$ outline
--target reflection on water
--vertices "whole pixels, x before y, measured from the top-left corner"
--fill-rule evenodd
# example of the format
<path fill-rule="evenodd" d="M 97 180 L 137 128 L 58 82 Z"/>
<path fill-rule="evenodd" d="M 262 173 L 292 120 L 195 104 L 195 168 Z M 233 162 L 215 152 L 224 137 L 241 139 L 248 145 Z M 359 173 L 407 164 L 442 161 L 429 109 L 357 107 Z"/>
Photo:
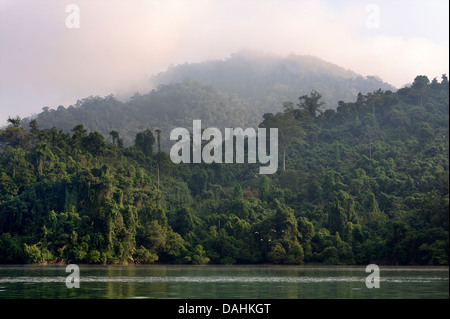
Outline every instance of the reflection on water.
<path fill-rule="evenodd" d="M 335 298 L 449 298 L 448 279 L 449 267 L 380 267 L 380 289 L 368 289 L 365 284 L 366 276 L 365 267 L 307 266 L 192 266 L 158 265 L 136 266 L 102 266 L 80 265 L 80 288 L 68 289 L 65 284 L 66 277 L 70 274 L 65 272 L 65 266 L 0 266 L 0 298 L 200 298 L 211 299 L 220 298 L 233 299 L 238 298 L 271 299 L 312 298 L 316 299 Z"/>

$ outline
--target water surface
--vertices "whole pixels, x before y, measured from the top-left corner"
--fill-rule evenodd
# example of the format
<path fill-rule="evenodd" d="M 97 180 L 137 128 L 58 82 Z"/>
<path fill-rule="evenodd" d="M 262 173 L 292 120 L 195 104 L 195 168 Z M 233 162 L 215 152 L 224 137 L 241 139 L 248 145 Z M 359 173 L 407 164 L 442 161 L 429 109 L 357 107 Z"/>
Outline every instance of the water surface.
<path fill-rule="evenodd" d="M 310 299 L 349 298 L 353 299 L 396 298 L 449 298 L 449 267 L 380 267 L 380 288 L 367 289 L 365 267 L 327 266 L 275 266 L 271 265 L 231 266 L 153 265 L 123 266 L 107 266 L 79 265 L 80 273 L 80 288 L 67 288 L 65 281 L 69 273 L 65 271 L 67 266 L 4 265 L 0 267 L 0 298 L 22 299 L 26 298 L 41 299 L 69 298 L 100 299 L 125 298 L 148 298 L 215 299 L 219 298 L 230 299 Z"/>

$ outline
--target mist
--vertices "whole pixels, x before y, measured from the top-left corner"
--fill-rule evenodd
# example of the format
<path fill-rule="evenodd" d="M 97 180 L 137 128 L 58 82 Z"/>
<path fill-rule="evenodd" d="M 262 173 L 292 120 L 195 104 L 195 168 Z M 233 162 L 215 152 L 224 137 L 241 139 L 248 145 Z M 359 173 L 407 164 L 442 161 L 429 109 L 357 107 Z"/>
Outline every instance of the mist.
<path fill-rule="evenodd" d="M 136 91 L 147 92 L 152 89 L 149 79 L 153 74 L 164 71 L 171 65 L 217 59 L 225 59 L 237 51 L 252 50 L 281 55 L 295 54 L 313 55 L 363 75 L 376 75 L 396 87 L 402 87 L 419 74 L 438 78 L 449 70 L 448 27 L 448 1 L 375 1 L 378 25 L 368 23 L 372 11 L 368 10 L 368 3 L 359 1 L 210 1 L 100 1 L 73 1 L 79 8 L 80 28 L 68 28 L 66 7 L 69 3 L 55 0 L 41 1 L 23 1 L 1 0 L 0 5 L 0 39 L 2 46 L 0 53 L 0 125 L 5 124 L 8 116 L 29 116 L 40 111 L 45 106 L 53 108 L 75 104 L 77 100 L 92 95 L 106 96 L 112 93 L 119 97 L 125 97 Z"/>

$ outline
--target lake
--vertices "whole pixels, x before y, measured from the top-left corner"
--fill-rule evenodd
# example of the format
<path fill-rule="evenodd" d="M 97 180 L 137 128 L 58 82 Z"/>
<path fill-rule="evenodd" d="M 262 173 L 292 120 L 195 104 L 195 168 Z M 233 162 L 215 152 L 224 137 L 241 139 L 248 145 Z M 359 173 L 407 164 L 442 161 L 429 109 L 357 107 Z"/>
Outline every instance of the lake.
<path fill-rule="evenodd" d="M 435 299 L 449 298 L 449 267 L 396 267 L 380 266 L 380 288 L 366 288 L 366 277 L 371 273 L 365 273 L 365 266 L 296 266 L 250 265 L 237 266 L 213 265 L 200 266 L 186 265 L 144 265 L 122 266 L 79 265 L 80 287 L 69 289 L 66 285 L 66 277 L 72 274 L 66 271 L 66 265 L 1 265 L 0 270 L 0 299 L 24 299 L 28 298 L 39 299 L 70 299 L 74 298 L 91 299 L 142 299 L 146 298 L 185 299 L 341 299 L 418 298 L 422 299 L 431 298 Z"/>

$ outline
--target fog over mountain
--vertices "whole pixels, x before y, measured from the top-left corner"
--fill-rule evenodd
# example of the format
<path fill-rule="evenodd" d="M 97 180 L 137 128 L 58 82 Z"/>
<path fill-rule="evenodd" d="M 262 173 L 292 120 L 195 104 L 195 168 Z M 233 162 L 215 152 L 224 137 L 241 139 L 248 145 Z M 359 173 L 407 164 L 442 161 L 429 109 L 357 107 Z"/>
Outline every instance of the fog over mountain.
<path fill-rule="evenodd" d="M 56 128 L 68 132 L 81 122 L 90 131 L 98 131 L 108 138 L 111 130 L 117 130 L 121 135 L 126 145 L 132 144 L 137 132 L 147 129 L 162 129 L 162 146 L 167 146 L 169 132 L 176 127 L 188 127 L 192 125 L 192 119 L 201 119 L 206 127 L 257 127 L 264 113 L 275 113 L 281 110 L 284 102 L 298 103 L 298 98 L 303 95 L 308 95 L 313 90 L 322 95 L 322 100 L 326 109 L 336 109 L 339 101 L 354 101 L 359 93 L 364 94 L 378 90 L 397 90 L 392 86 L 375 77 L 362 77 L 354 72 L 312 56 L 289 55 L 285 57 L 247 51 L 237 53 L 224 60 L 212 60 L 199 63 L 187 63 L 171 67 L 165 72 L 159 73 L 151 78 L 151 85 L 155 88 L 149 92 L 136 92 L 121 96 L 109 95 L 105 97 L 95 96 L 80 98 L 77 103 L 66 108 L 61 105 L 56 109 L 46 108 L 40 113 L 23 121 L 23 125 L 27 125 L 31 118 L 35 118 L 41 128 Z"/>
<path fill-rule="evenodd" d="M 397 90 L 394 86 L 384 82 L 377 76 L 370 76 L 364 77 L 352 71 L 313 56 L 304 56 L 291 54 L 285 57 L 253 51 L 243 51 L 234 54 L 223 60 L 212 60 L 199 63 L 187 63 L 171 67 L 165 72 L 160 73 L 151 78 L 154 85 L 164 84 L 172 82 L 180 82 L 187 78 L 191 78 L 206 84 L 210 84 L 225 93 L 234 94 L 245 100 L 256 109 L 271 112 L 281 107 L 283 102 L 289 101 L 296 102 L 299 96 L 309 94 L 311 90 L 319 91 L 328 109 L 336 109 L 339 101 L 346 101 L 353 100 L 360 93 L 364 94 L 378 89 L 387 90 Z"/>
<path fill-rule="evenodd" d="M 355 0 L 301 0 L 289 1 L 267 0 L 199 0 L 191 1 L 169 0 L 98 1 L 80 0 L 69 2 L 54 0 L 0 0 L 0 98 L 0 125 L 6 124 L 9 115 L 24 117 L 40 112 L 45 105 L 55 110 L 60 104 L 66 108 L 80 99 L 93 95 L 106 96 L 112 94 L 128 98 L 135 90 L 143 94 L 151 90 L 148 78 L 167 69 L 169 65 L 229 59 L 230 54 L 246 50 L 276 54 L 285 58 L 288 54 L 315 56 L 365 76 L 375 75 L 398 88 L 408 84 L 419 74 L 426 75 L 430 80 L 449 72 L 449 19 L 448 0 L 407 0 L 401 1 L 379 0 L 374 3 Z M 71 20 L 79 20 L 79 26 L 71 28 Z M 327 100 L 328 92 L 319 87 Z M 333 107 L 331 101 L 327 101 L 328 106 Z"/>

